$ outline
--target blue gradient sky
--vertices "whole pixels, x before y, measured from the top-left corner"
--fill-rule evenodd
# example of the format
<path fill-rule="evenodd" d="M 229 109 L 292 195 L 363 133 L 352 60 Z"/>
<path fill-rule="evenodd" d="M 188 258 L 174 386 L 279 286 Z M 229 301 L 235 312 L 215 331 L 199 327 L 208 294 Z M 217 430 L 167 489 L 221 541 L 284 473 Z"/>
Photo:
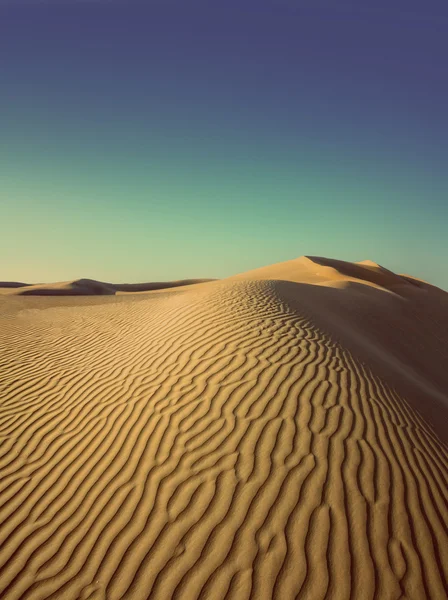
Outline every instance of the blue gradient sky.
<path fill-rule="evenodd" d="M 0 280 L 48 281 L 87 277 L 112 281 L 136 281 L 196 277 L 223 277 L 252 268 L 308 254 L 351 260 L 371 259 L 399 272 L 407 272 L 448 289 L 448 77 L 448 3 L 389 0 L 366 2 L 213 1 L 151 2 L 0 0 L 0 253 Z"/>

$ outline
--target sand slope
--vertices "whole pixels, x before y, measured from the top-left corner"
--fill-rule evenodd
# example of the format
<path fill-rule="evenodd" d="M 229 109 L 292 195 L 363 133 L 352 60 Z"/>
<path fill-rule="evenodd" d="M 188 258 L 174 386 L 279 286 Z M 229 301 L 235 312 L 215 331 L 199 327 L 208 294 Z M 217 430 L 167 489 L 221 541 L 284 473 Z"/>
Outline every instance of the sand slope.
<path fill-rule="evenodd" d="M 428 284 L 394 274 L 372 263 L 343 263 L 314 257 L 298 259 L 224 280 L 164 291 L 114 296 L 41 297 L 5 294 L 0 299 L 0 597 L 9 599 L 79 598 L 84 599 L 322 599 L 445 598 L 448 569 L 448 450 L 446 444 L 448 389 L 448 295 Z"/>

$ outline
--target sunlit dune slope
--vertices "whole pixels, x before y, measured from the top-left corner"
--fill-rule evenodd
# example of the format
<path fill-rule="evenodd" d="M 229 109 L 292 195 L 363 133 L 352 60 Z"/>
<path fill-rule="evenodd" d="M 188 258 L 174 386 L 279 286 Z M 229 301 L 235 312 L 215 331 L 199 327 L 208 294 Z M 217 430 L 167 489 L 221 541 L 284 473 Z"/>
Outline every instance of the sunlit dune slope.
<path fill-rule="evenodd" d="M 140 294 L 38 297 L 11 293 L 0 296 L 0 597 L 8 599 L 267 599 L 395 599 L 446 598 L 448 567 L 448 452 L 446 447 L 448 387 L 448 294 L 426 283 L 393 273 L 373 263 L 350 263 L 309 256 L 222 280 Z"/>

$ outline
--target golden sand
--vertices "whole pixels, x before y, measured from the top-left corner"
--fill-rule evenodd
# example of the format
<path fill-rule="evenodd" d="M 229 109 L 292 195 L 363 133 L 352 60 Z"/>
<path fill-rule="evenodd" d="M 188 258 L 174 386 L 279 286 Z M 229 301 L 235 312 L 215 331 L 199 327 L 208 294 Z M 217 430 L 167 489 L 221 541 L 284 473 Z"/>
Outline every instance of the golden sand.
<path fill-rule="evenodd" d="M 1 599 L 231 599 L 235 600 L 356 599 L 446 599 L 448 567 L 448 294 L 422 281 L 395 274 L 371 262 L 353 263 L 306 257 L 222 280 L 136 293 L 88 280 L 42 287 L 46 296 L 30 294 L 31 287 L 5 287 L 0 298 L 0 593 Z"/>

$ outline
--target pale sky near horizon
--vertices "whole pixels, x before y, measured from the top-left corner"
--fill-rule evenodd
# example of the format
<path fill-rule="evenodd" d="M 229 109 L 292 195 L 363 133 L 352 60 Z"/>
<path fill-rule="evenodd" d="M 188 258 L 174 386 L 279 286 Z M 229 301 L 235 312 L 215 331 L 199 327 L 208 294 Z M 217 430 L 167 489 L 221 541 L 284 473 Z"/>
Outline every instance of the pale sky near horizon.
<path fill-rule="evenodd" d="M 447 112 L 448 4 L 438 1 L 353 2 L 260 0 L 137 2 L 116 0 L 0 1 L 0 253 L 0 280 L 35 282 L 68 280 L 83 277 L 118 282 L 225 276 L 307 254 L 355 261 L 370 259 L 398 272 L 409 273 L 448 290 L 448 116 Z"/>

